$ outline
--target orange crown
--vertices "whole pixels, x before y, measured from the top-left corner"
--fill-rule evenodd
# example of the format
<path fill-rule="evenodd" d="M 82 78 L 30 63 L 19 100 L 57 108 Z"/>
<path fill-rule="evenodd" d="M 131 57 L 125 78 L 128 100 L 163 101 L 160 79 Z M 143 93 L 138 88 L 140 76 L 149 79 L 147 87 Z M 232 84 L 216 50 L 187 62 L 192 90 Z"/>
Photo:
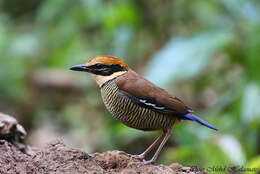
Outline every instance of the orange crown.
<path fill-rule="evenodd" d="M 86 64 L 86 66 L 89 66 L 94 65 L 98 63 L 100 63 L 106 65 L 117 65 L 117 64 L 123 67 L 127 70 L 129 69 L 128 65 L 123 61 L 119 58 L 113 56 L 105 55 L 99 55 L 101 56 L 96 56 L 90 59 Z"/>

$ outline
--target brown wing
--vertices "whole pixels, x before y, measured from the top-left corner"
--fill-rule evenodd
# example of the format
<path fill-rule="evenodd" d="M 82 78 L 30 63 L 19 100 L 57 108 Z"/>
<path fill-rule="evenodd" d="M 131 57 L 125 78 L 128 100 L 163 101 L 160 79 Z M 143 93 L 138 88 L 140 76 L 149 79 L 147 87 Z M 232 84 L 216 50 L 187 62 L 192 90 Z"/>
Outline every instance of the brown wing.
<path fill-rule="evenodd" d="M 166 91 L 163 89 L 156 86 L 152 83 L 144 78 L 133 71 L 129 70 L 127 73 L 122 76 L 118 77 L 117 83 L 118 87 L 121 92 L 129 97 L 136 103 L 143 106 L 144 107 L 150 108 L 156 111 L 166 113 L 178 114 L 182 115 L 193 111 L 185 105 L 181 100 L 171 95 Z"/>

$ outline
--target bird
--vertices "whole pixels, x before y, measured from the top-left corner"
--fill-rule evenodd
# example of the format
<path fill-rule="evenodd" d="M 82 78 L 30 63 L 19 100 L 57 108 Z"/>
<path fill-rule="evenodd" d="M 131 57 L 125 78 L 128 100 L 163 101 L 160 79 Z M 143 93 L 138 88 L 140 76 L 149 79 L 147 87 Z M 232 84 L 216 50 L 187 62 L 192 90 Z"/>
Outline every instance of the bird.
<path fill-rule="evenodd" d="M 190 120 L 212 129 L 214 130 L 218 130 L 216 127 L 203 120 L 194 114 L 194 111 L 183 103 L 180 99 L 170 94 L 165 90 L 157 86 L 132 70 L 124 61 L 117 57 L 108 55 L 100 55 L 91 58 L 84 64 L 75 65 L 70 68 L 70 70 L 87 72 L 91 75 L 98 85 L 100 89 L 102 98 L 105 105 L 108 110 L 114 118 L 129 127 L 145 131 L 149 131 L 162 130 L 162 134 L 142 153 L 138 155 L 131 155 L 131 156 L 140 160 L 139 164 L 154 164 L 156 161 L 163 147 L 171 135 L 173 126 L 185 120 Z M 155 146 L 161 143 L 150 160 L 145 160 L 145 158 L 150 151 L 156 147 Z"/>

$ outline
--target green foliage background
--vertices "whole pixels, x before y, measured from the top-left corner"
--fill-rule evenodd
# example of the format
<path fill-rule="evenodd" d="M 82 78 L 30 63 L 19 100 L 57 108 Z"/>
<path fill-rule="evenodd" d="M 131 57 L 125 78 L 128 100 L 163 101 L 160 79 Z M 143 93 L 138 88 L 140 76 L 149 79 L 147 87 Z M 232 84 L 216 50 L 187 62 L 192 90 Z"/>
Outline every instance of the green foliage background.
<path fill-rule="evenodd" d="M 174 127 L 174 133 L 161 155 L 159 162 L 167 164 L 177 161 L 185 165 L 203 167 L 226 165 L 238 165 L 260 168 L 260 57 L 260 3 L 256 0 L 215 0 L 211 1 L 199 0 L 194 1 L 176 0 L 149 1 L 141 0 L 76 0 L 72 1 L 58 0 L 49 0 L 5 1 L 1 0 L 0 8 L 0 111 L 16 116 L 28 131 L 28 143 L 39 147 L 57 137 L 74 147 L 84 148 L 87 152 L 102 151 L 113 149 L 118 149 L 133 153 L 141 153 L 161 132 L 147 133 L 128 128 L 112 119 L 110 115 L 103 105 L 97 86 L 88 74 L 68 71 L 69 66 L 86 62 L 92 56 L 103 54 L 107 54 L 121 57 L 136 71 L 180 98 L 195 110 L 198 115 L 219 128 L 218 132 L 213 131 L 186 120 L 182 125 Z"/>

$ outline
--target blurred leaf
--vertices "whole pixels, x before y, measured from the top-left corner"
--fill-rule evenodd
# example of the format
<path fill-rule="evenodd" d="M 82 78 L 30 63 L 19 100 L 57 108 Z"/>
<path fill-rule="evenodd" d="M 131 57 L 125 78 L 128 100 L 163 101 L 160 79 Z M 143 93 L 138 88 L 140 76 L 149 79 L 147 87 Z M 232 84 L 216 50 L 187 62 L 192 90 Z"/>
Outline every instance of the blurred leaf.
<path fill-rule="evenodd" d="M 231 32 L 219 31 L 212 31 L 208 32 L 200 33 L 190 37 L 176 37 L 172 39 L 160 50 L 152 57 L 152 60 L 149 64 L 147 74 L 147 78 L 153 82 L 159 85 L 165 85 L 169 80 L 174 81 L 180 81 L 195 75 L 199 73 L 212 59 L 214 54 L 218 52 L 222 48 L 229 42 L 232 36 Z"/>
<path fill-rule="evenodd" d="M 257 80 L 259 85 L 260 85 L 260 77 L 259 75 L 260 71 L 259 67 L 260 63 L 260 58 L 259 60 L 260 54 L 259 50 L 260 46 L 260 25 L 258 25 L 254 27 L 249 31 L 248 36 L 246 40 L 247 47 L 245 61 L 246 59 L 246 65 L 247 71 L 245 72 L 249 74 L 248 75 L 247 78 L 250 80 Z"/>
<path fill-rule="evenodd" d="M 25 56 L 31 56 L 39 51 L 40 45 L 39 40 L 36 35 L 35 35 L 31 33 L 26 33 L 22 34 L 19 34 L 17 37 L 16 35 L 12 43 L 12 44 L 9 49 L 11 50 L 7 50 L 12 54 L 10 56 L 14 57 L 12 58 L 17 58 Z"/>
<path fill-rule="evenodd" d="M 218 146 L 227 154 L 232 162 L 237 165 L 244 165 L 246 161 L 246 158 L 241 146 L 240 142 L 233 136 L 231 135 L 223 135 L 219 137 L 218 136 L 217 142 Z"/>
<path fill-rule="evenodd" d="M 140 24 L 140 15 L 136 7 L 131 3 L 127 3 L 127 1 L 118 1 L 118 3 L 108 6 L 108 8 L 106 12 L 106 15 L 104 15 L 104 29 L 107 30 L 112 30 L 119 26 L 135 27 L 136 26 Z"/>
<path fill-rule="evenodd" d="M 255 84 L 252 83 L 247 85 L 244 91 L 244 95 L 241 109 L 242 119 L 245 123 L 260 121 L 260 116 L 259 118 L 260 112 L 260 93 L 259 86 Z"/>
<path fill-rule="evenodd" d="M 251 22 L 253 23 L 260 22 L 260 15 L 259 10 L 257 4 L 252 1 L 242 0 L 221 0 L 220 2 L 224 4 L 224 5 L 233 15 L 233 17 L 239 17 L 243 18 L 247 20 L 247 22 Z"/>
<path fill-rule="evenodd" d="M 42 23 L 46 23 L 46 24 L 50 22 L 52 23 L 56 22 L 56 21 L 60 15 L 62 15 L 63 12 L 64 14 L 69 7 L 70 2 L 68 1 L 58 0 L 52 1 L 54 0 L 45 0 L 47 1 L 43 1 L 43 3 L 41 7 L 38 12 L 38 20 Z"/>
<path fill-rule="evenodd" d="M 113 55 L 116 55 L 118 57 L 123 57 L 127 56 L 125 55 L 129 45 L 131 39 L 133 35 L 133 31 L 132 30 L 128 28 L 123 27 L 116 30 L 115 29 L 114 36 L 113 48 L 114 47 L 113 51 Z"/>

